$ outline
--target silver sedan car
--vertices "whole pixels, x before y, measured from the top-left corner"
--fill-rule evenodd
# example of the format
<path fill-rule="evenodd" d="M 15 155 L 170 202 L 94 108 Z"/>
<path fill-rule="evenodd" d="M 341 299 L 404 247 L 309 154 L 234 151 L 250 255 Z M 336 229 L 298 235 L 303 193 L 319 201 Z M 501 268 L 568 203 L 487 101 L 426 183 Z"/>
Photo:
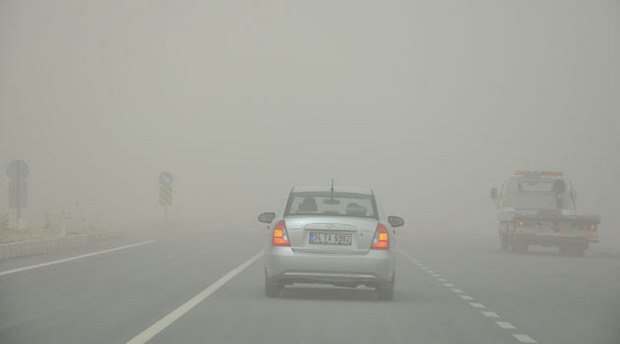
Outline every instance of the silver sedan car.
<path fill-rule="evenodd" d="M 292 189 L 282 212 L 278 214 L 272 212 L 262 213 L 258 218 L 260 222 L 269 223 L 270 234 L 265 256 L 265 292 L 268 297 L 278 296 L 282 288 L 286 285 L 297 283 L 318 283 L 349 287 L 355 287 L 362 285 L 376 288 L 378 298 L 384 300 L 392 300 L 395 278 L 395 267 L 393 251 L 393 228 L 404 225 L 404 220 L 396 215 L 384 218 L 374 194 L 371 190 L 346 188 L 296 188 Z"/>

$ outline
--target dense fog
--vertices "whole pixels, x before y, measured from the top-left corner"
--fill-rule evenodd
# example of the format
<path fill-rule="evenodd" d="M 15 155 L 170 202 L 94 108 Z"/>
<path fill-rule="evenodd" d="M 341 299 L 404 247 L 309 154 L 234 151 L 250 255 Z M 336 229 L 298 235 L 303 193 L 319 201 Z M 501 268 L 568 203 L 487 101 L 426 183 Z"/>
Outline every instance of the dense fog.
<path fill-rule="evenodd" d="M 170 221 L 202 223 L 205 230 L 212 226 L 251 227 L 260 211 L 277 210 L 289 189 L 296 185 L 343 185 L 373 188 L 391 213 L 402 215 L 411 229 L 441 231 L 447 229 L 494 232 L 495 209 L 488 190 L 518 168 L 561 169 L 574 181 L 580 210 L 601 215 L 601 245 L 619 244 L 617 201 L 619 192 L 620 148 L 620 47 L 620 3 L 614 1 L 461 1 L 448 3 L 431 1 L 294 1 L 231 2 L 227 1 L 137 2 L 115 1 L 0 1 L 0 167 L 17 158 L 30 164 L 28 220 L 34 223 L 75 206 L 94 226 L 124 229 L 153 226 L 164 220 L 158 200 L 160 171 L 169 171 L 175 176 Z M 8 204 L 8 179 L 3 170 L 0 180 L 0 214 L 12 213 Z"/>

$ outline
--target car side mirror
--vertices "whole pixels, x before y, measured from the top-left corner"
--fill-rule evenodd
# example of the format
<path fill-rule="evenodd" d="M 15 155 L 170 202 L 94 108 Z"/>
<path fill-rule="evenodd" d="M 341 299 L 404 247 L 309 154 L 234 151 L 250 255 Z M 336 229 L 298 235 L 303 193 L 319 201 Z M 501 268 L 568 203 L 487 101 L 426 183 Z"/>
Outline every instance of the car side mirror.
<path fill-rule="evenodd" d="M 262 222 L 263 223 L 272 223 L 275 218 L 276 214 L 273 212 L 267 212 L 260 214 L 258 217 L 258 221 Z"/>
<path fill-rule="evenodd" d="M 401 217 L 395 216 L 389 216 L 388 219 L 389 224 L 394 228 L 403 226 L 404 225 L 404 221 Z"/>

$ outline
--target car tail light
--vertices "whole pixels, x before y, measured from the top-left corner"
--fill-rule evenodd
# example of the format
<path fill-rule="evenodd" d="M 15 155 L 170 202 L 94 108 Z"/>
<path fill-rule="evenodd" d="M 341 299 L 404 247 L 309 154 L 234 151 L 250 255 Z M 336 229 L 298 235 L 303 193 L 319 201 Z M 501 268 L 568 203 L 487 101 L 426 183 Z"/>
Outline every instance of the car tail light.
<path fill-rule="evenodd" d="M 284 221 L 279 221 L 276 225 L 273 230 L 272 239 L 272 246 L 290 246 L 290 243 L 288 239 L 288 236 L 285 223 Z"/>
<path fill-rule="evenodd" d="M 518 221 L 518 225 L 521 226 L 525 226 L 528 224 L 524 221 Z"/>
<path fill-rule="evenodd" d="M 375 233 L 371 247 L 371 249 L 384 250 L 390 249 L 389 248 L 389 233 L 387 229 L 381 224 L 378 224 Z"/>
<path fill-rule="evenodd" d="M 583 224 L 582 227 L 582 229 L 595 230 L 597 229 L 597 225 L 595 224 Z"/>

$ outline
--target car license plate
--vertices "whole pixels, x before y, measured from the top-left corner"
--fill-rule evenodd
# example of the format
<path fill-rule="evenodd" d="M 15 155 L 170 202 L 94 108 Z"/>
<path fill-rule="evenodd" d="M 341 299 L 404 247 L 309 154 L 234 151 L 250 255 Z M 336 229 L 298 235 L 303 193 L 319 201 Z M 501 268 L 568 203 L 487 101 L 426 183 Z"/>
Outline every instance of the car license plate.
<path fill-rule="evenodd" d="M 309 232 L 309 244 L 328 245 L 352 245 L 352 233 L 330 232 Z"/>

